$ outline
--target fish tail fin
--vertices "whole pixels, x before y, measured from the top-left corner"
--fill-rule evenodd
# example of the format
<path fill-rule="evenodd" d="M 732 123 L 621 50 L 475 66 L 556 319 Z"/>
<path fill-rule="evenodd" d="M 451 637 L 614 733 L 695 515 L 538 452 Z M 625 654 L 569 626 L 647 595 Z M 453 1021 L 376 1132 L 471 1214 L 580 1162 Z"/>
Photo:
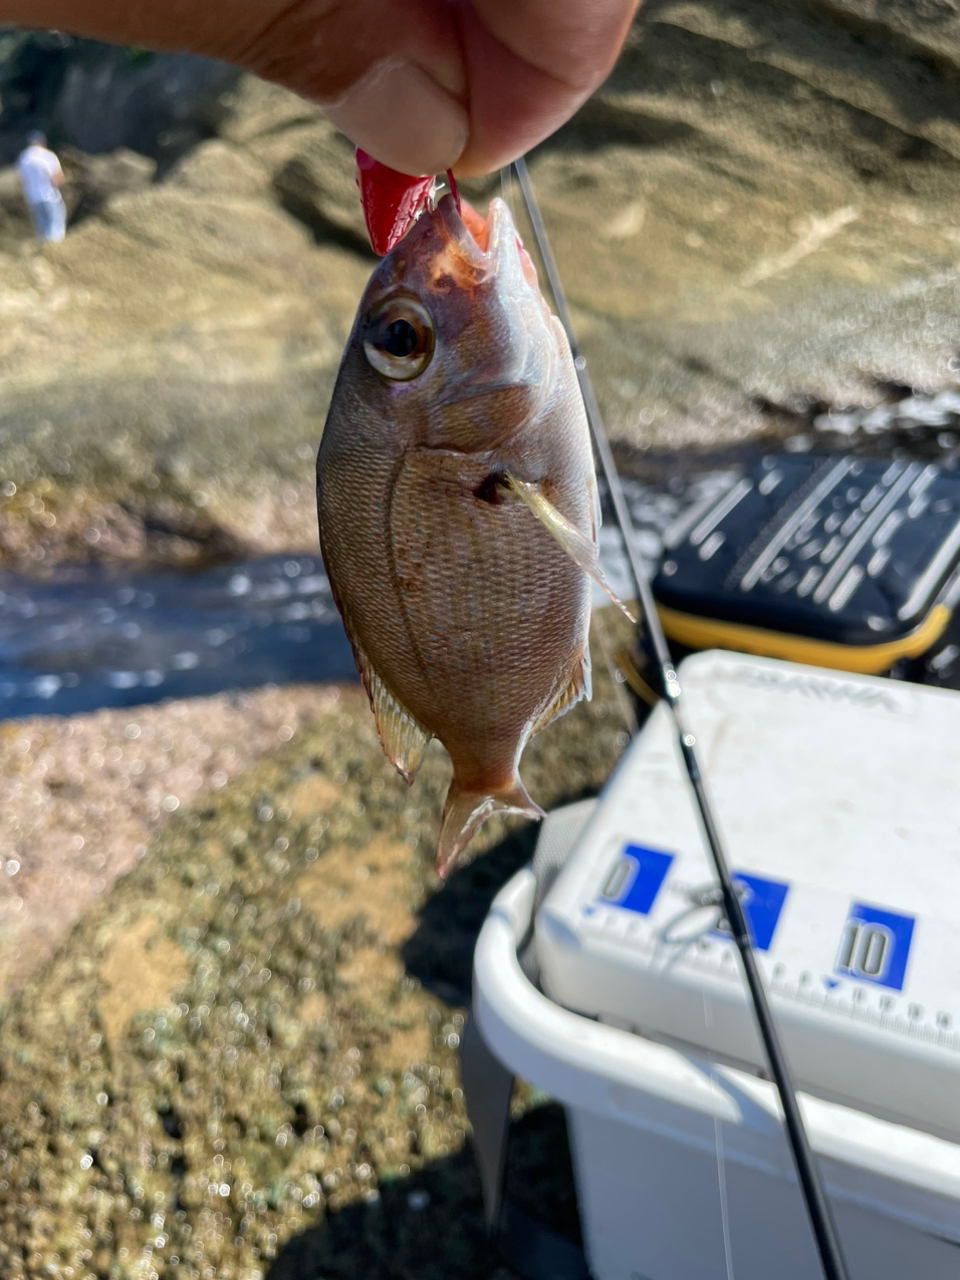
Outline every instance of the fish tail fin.
<path fill-rule="evenodd" d="M 438 843 L 436 862 L 436 870 L 441 879 L 445 878 L 455 860 L 485 820 L 495 812 L 514 812 L 533 818 L 543 818 L 546 814 L 529 796 L 520 780 L 516 777 L 508 787 L 492 793 L 474 788 L 462 787 L 455 777 L 451 783 L 446 800 Z"/>

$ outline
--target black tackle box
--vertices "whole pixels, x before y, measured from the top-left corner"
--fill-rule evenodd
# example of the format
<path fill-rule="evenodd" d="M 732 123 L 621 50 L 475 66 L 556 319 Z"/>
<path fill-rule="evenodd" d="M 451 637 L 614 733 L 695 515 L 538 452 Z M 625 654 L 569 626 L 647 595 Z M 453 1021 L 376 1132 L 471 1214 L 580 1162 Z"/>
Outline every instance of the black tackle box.
<path fill-rule="evenodd" d="M 663 560 L 653 586 L 665 631 L 672 639 L 691 648 L 722 647 L 846 670 L 877 673 L 926 652 L 944 635 L 960 585 L 960 472 L 919 460 L 787 453 L 762 457 L 719 496 L 691 510 L 668 532 Z"/>

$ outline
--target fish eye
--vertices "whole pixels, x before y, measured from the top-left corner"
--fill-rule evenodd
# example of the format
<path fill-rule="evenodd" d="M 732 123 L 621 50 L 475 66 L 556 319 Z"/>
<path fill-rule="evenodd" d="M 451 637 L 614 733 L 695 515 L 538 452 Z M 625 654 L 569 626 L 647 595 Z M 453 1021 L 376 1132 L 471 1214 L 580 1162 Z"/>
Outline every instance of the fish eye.
<path fill-rule="evenodd" d="M 364 351 L 368 361 L 379 373 L 392 380 L 402 381 L 413 379 L 427 367 L 434 352 L 434 328 L 429 312 L 418 302 L 409 298 L 393 298 L 384 303 L 372 316 L 364 342 Z"/>

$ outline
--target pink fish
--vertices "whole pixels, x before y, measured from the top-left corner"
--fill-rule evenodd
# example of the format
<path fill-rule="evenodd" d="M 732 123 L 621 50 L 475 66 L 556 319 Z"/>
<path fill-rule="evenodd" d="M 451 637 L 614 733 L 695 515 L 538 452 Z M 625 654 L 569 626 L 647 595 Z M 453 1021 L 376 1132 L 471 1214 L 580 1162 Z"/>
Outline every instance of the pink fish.
<path fill-rule="evenodd" d="M 589 432 L 569 345 L 559 321 L 549 313 L 505 203 L 495 199 L 486 221 L 470 209 L 468 230 L 451 195 L 422 213 L 374 271 L 363 297 L 342 361 L 318 456 L 318 510 L 323 561 L 373 708 L 385 753 L 412 783 L 432 736 L 444 745 L 454 765 L 437 850 L 437 871 L 443 876 L 487 816 L 498 810 L 543 816 L 519 779 L 518 762 L 528 739 L 584 696 L 590 697 L 590 575 L 602 582 L 597 551 L 598 503 Z"/>

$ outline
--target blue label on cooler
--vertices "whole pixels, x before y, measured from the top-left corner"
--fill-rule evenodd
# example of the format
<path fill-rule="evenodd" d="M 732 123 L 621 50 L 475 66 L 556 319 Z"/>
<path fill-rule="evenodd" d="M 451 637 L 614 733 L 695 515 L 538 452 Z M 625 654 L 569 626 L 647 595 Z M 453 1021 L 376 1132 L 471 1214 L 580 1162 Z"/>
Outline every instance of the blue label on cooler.
<path fill-rule="evenodd" d="M 734 872 L 731 877 L 738 892 L 752 946 L 755 950 L 766 951 L 770 948 L 789 888 L 787 883 L 766 879 L 750 873 Z M 722 924 L 715 932 L 718 936 L 730 938 L 729 924 L 724 920 Z"/>
<path fill-rule="evenodd" d="M 856 902 L 851 905 L 840 942 L 835 971 L 853 978 L 899 991 L 903 989 L 906 969 L 915 921 L 914 917 Z"/>
<path fill-rule="evenodd" d="M 647 915 L 650 911 L 674 859 L 674 855 L 636 845 L 625 845 L 622 856 L 615 865 L 601 893 L 601 898 L 604 902 L 641 915 Z"/>

